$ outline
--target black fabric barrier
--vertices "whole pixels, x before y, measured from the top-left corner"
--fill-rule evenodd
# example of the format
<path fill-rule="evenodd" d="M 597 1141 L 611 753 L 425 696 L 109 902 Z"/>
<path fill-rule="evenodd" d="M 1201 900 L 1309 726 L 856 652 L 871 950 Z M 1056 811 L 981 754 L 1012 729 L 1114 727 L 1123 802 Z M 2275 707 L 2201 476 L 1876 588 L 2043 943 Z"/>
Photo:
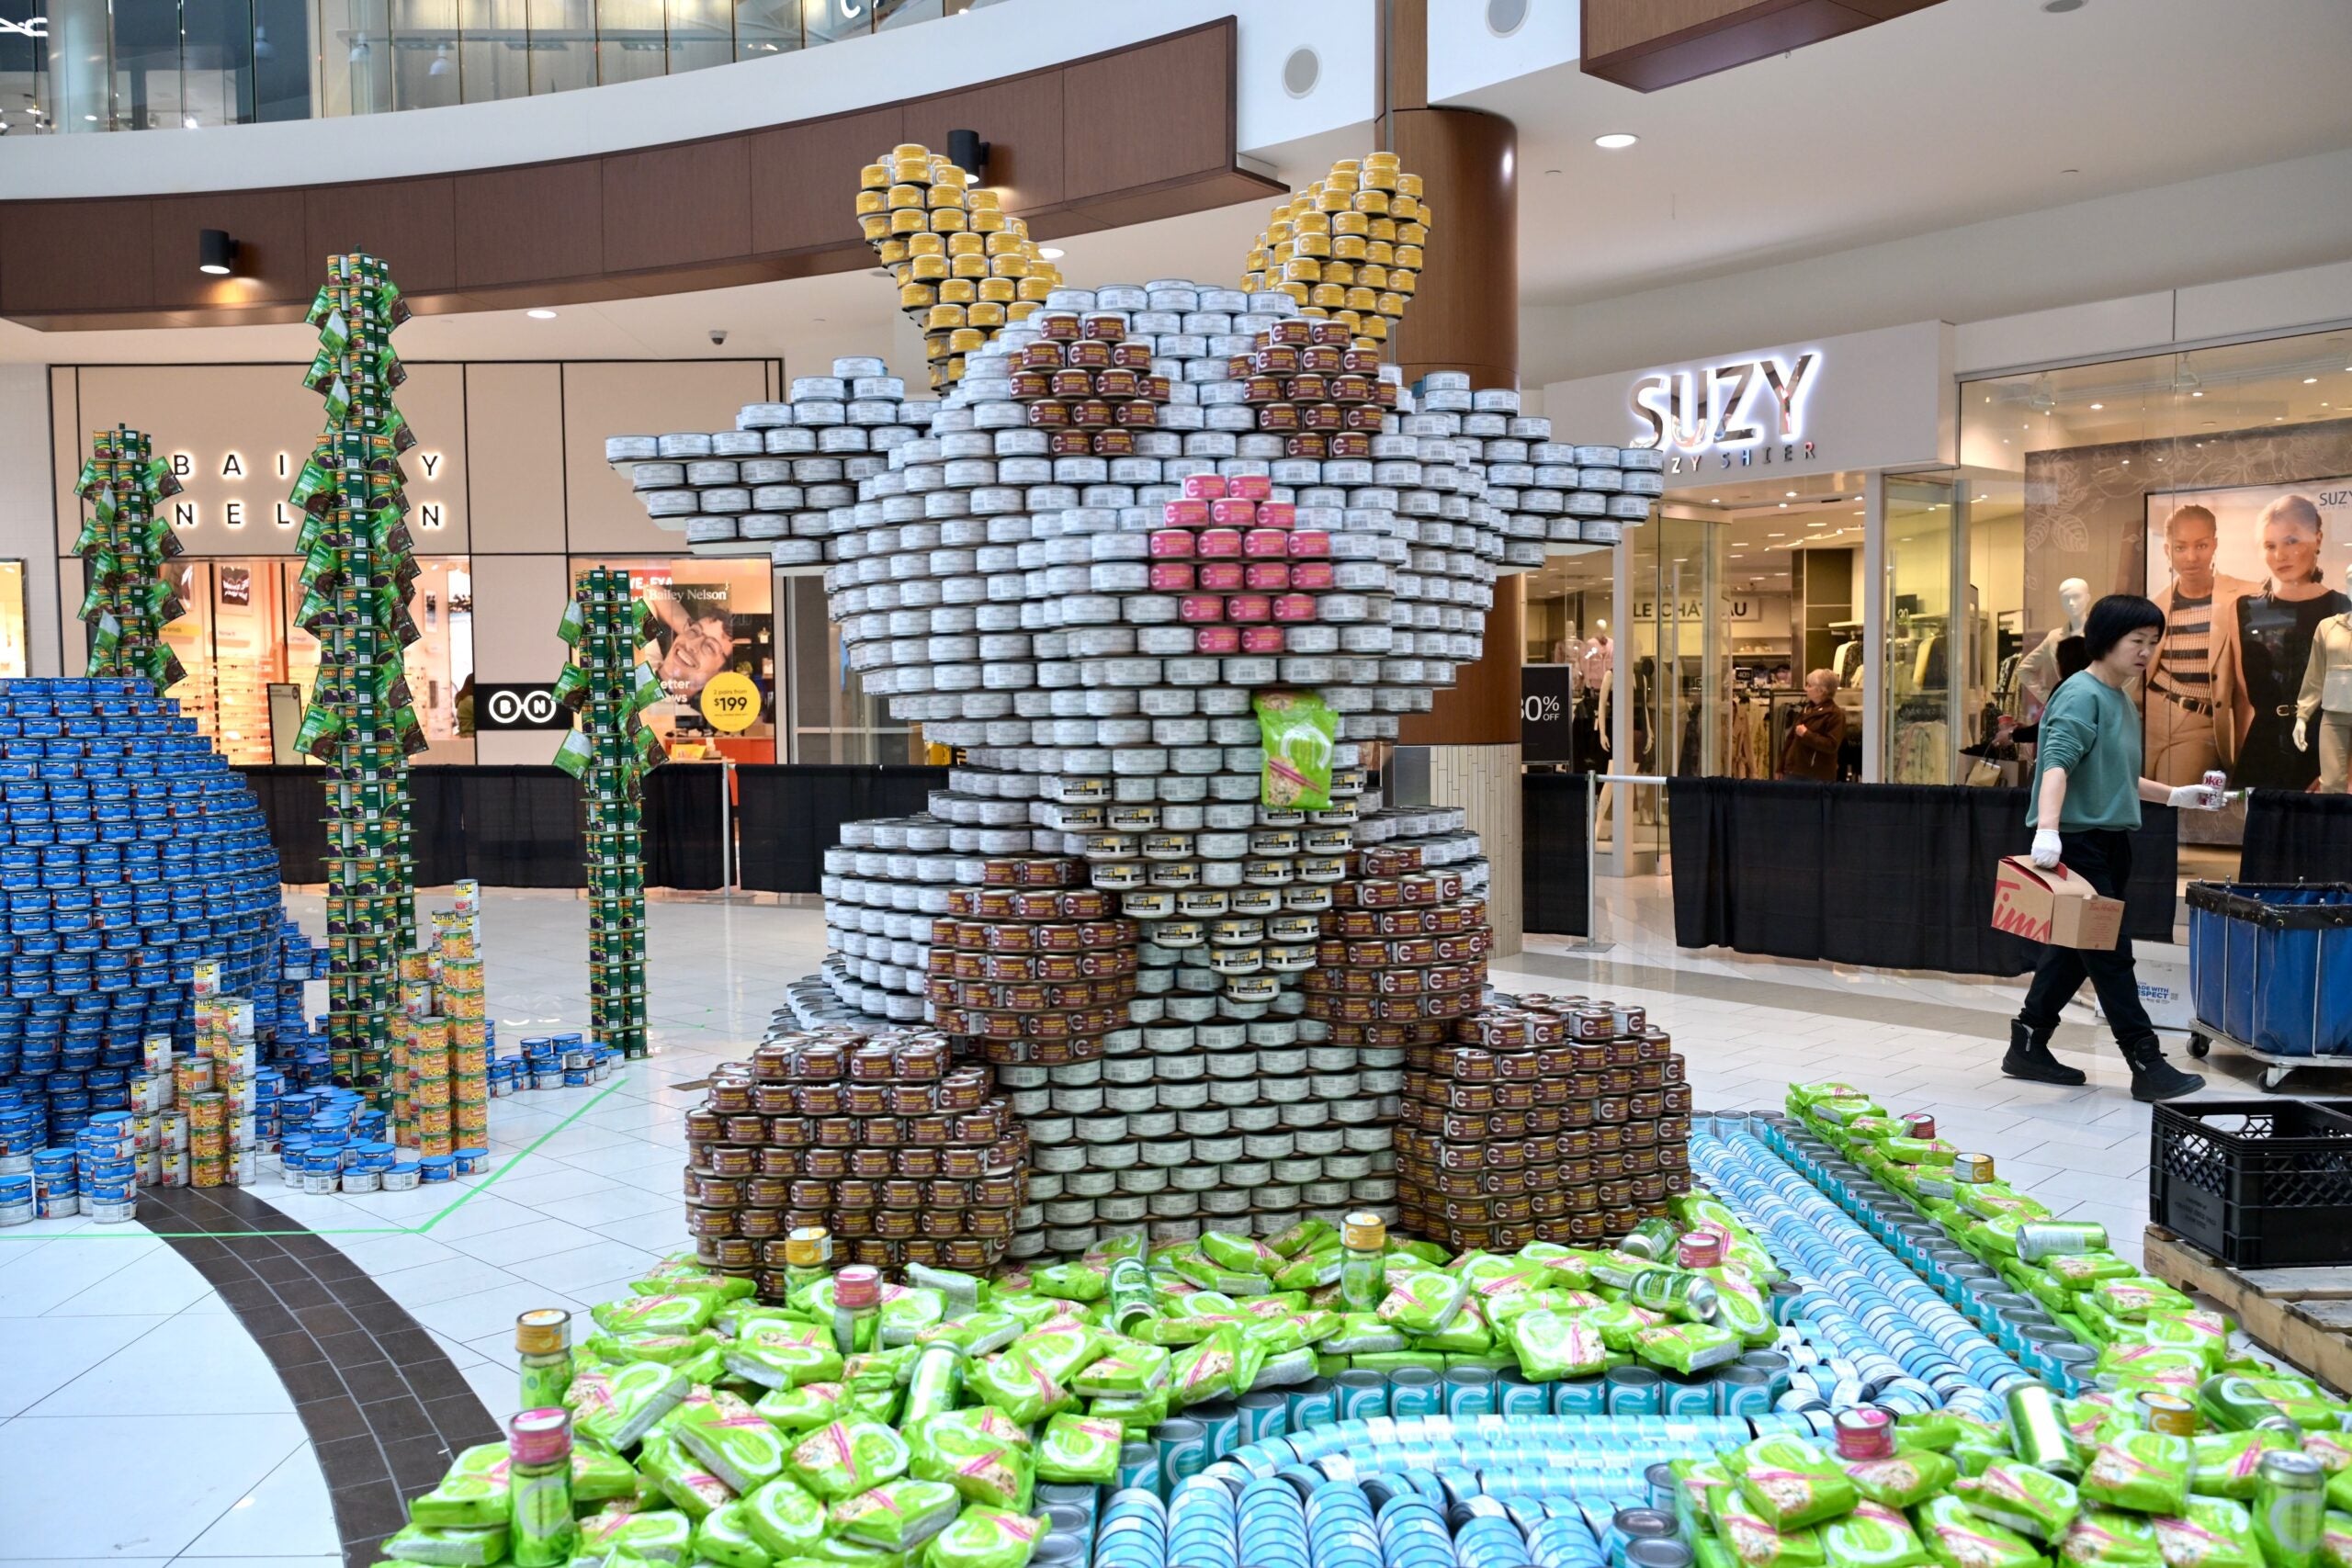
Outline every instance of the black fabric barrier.
<path fill-rule="evenodd" d="M 2030 850 L 2024 789 L 1797 783 L 1676 777 L 1668 783 L 1676 942 L 1684 947 L 1726 946 L 1744 953 L 1892 967 L 2007 976 L 2028 973 L 2038 962 L 2039 946 L 1991 929 L 1996 862 Z M 2126 929 L 2135 940 L 2172 940 L 2177 863 L 2177 827 L 2171 808 L 2147 805 L 2134 846 L 2134 876 L 2126 899 Z"/>
<path fill-rule="evenodd" d="M 287 883 L 311 884 L 325 880 L 323 863 L 327 846 L 324 818 L 323 770 L 309 766 L 258 766 L 242 770 L 264 816 L 279 859 L 280 878 Z"/>
<path fill-rule="evenodd" d="M 779 764 L 738 766 L 738 886 L 749 891 L 817 893 L 823 851 L 838 842 L 842 823 L 871 818 L 913 815 L 924 808 L 930 791 L 946 786 L 947 768 L 919 765 Z"/>
<path fill-rule="evenodd" d="M 2352 795 L 2327 795 L 2256 789 L 2248 799 L 2239 880 L 2256 884 L 2320 883 L 2352 883 Z"/>
<path fill-rule="evenodd" d="M 724 803 L 725 768 L 711 764 L 673 763 L 656 768 L 645 780 L 642 814 L 648 886 L 685 890 L 716 890 L 725 886 L 725 838 L 729 819 Z"/>
<path fill-rule="evenodd" d="M 1532 771 L 1522 775 L 1521 860 L 1523 929 L 1528 933 L 1587 936 L 1591 868 L 1588 859 L 1587 775 Z"/>

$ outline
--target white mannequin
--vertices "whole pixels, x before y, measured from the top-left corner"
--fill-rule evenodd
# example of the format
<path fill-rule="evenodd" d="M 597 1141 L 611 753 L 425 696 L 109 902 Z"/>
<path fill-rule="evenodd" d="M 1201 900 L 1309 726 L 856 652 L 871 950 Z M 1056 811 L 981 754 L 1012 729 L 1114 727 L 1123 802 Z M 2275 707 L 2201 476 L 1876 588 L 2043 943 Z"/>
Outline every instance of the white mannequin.
<path fill-rule="evenodd" d="M 2062 607 L 2067 618 L 2067 636 L 2082 636 L 2091 598 L 2089 586 L 2083 579 L 2070 578 L 2061 581 L 2059 592 Z"/>
<path fill-rule="evenodd" d="M 2293 739 L 2298 750 L 2311 750 L 2312 719 L 2317 716 L 2321 766 L 2320 791 L 2324 794 L 2345 794 L 2352 761 L 2352 615 L 2339 615 L 2322 622 L 2316 629 L 2303 682 L 2300 690 Z"/>
<path fill-rule="evenodd" d="M 2050 630 L 2042 641 L 2019 662 L 2018 684 L 2026 720 L 2032 721 L 2050 699 L 2060 680 L 2056 653 L 2057 644 L 2069 636 L 2081 636 L 2091 600 L 2090 587 L 2083 579 L 2069 577 L 2059 584 L 2059 596 L 2066 626 Z"/>

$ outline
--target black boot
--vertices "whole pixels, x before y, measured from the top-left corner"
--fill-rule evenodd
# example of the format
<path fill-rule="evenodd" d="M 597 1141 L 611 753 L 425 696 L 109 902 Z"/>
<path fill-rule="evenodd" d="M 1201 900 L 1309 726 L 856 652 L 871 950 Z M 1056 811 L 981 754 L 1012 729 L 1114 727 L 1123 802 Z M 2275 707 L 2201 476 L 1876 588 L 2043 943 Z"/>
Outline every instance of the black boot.
<path fill-rule="evenodd" d="M 2158 1042 L 2152 1039 L 2119 1045 L 2132 1073 L 2132 1095 L 2134 1100 L 2145 1102 L 2167 1100 L 2194 1093 L 2204 1087 L 2206 1080 L 2200 1076 L 2177 1070 L 2163 1057 Z"/>
<path fill-rule="evenodd" d="M 2071 1087 L 2086 1083 L 2086 1074 L 2061 1064 L 2048 1048 L 2049 1033 L 2038 1033 L 2021 1020 L 2012 1021 L 2011 1043 L 2000 1066 L 2004 1076 L 2021 1080 Z"/>

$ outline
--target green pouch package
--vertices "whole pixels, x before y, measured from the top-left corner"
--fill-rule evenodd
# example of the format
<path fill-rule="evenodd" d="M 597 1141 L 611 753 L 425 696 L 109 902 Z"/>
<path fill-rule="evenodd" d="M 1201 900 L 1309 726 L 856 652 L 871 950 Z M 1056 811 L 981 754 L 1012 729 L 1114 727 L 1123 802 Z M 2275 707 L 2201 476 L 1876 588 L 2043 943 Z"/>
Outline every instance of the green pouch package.
<path fill-rule="evenodd" d="M 1318 1357 L 1311 1347 L 1303 1346 L 1278 1355 L 1267 1357 L 1256 1370 L 1246 1389 L 1237 1387 L 1236 1393 L 1296 1386 L 1313 1382 L 1317 1373 Z M 1499 1367 L 1509 1365 L 1509 1357 L 1487 1356 L 1476 1359 Z"/>
<path fill-rule="evenodd" d="M 726 1375 L 772 1390 L 837 1381 L 842 1373 L 842 1358 L 831 1345 L 807 1345 L 757 1340 L 731 1345 L 721 1352 L 720 1360 Z"/>
<path fill-rule="evenodd" d="M 2161 1568 L 2161 1551 L 2152 1522 L 2143 1516 L 2113 1509 L 2086 1510 L 2075 1518 L 2057 1545 L 2059 1562 L 2082 1564 L 2088 1568 Z"/>
<path fill-rule="evenodd" d="M 2078 1290 L 2090 1289 L 2101 1280 L 2135 1276 L 2141 1271 L 2127 1260 L 2109 1251 L 2102 1249 L 2075 1254 L 2061 1254 L 2045 1257 L 2038 1261 L 2039 1268 L 2070 1289 Z"/>
<path fill-rule="evenodd" d="M 1240 1359 L 1240 1338 L 1237 1328 L 1220 1328 L 1205 1339 L 1175 1356 L 1168 1385 L 1171 1407 L 1182 1408 L 1223 1397 L 1233 1391 L 1233 1379 Z"/>
<path fill-rule="evenodd" d="M 1018 1346 L 967 1368 L 966 1377 L 967 1392 L 999 1409 L 1025 1427 L 1057 1412 L 1069 1408 L 1076 1397 Z"/>
<path fill-rule="evenodd" d="M 1339 1232 L 1327 1222 L 1319 1219 L 1309 1218 L 1299 1221 L 1272 1236 L 1265 1238 L 1264 1245 L 1283 1258 L 1294 1258 L 1326 1243 L 1337 1243 Z"/>
<path fill-rule="evenodd" d="M 2187 1506 L 2192 1454 L 2188 1438 L 2154 1431 L 2133 1429 L 2115 1432 L 2098 1447 L 2085 1468 L 2078 1490 L 2084 1505 L 2123 1509 L 2147 1514 L 2177 1515 Z"/>
<path fill-rule="evenodd" d="M 2325 1495 L 2327 1507 L 2352 1514 L 2352 1471 L 2334 1472 L 2327 1478 Z M 2192 1480 L 2192 1492 L 2201 1492 L 2208 1490 L 2196 1480 Z M 2202 1464 L 2200 1450 L 2199 1476 L 2201 1480 Z M 2253 1434 L 2234 1434 L 2232 1436 L 2245 1436 Z M 2203 1438 L 2192 1440 L 2201 1444 Z"/>
<path fill-rule="evenodd" d="M 1758 1298 L 1744 1290 L 1719 1288 L 1713 1324 L 1736 1336 L 1743 1348 L 1756 1349 L 1768 1348 L 1778 1341 L 1779 1326 L 1772 1320 L 1770 1310 Z"/>
<path fill-rule="evenodd" d="M 630 1281 L 630 1290 L 643 1296 L 672 1294 L 704 1294 L 713 1296 L 722 1303 L 751 1297 L 757 1288 L 752 1279 L 711 1272 L 688 1255 L 663 1259 L 642 1278 Z"/>
<path fill-rule="evenodd" d="M 1410 1342 L 1414 1348 L 1442 1353 L 1476 1355 L 1491 1350 L 1495 1343 L 1495 1337 L 1475 1310 L 1466 1309 L 1455 1314 L 1452 1323 L 1442 1329 L 1411 1336 Z"/>
<path fill-rule="evenodd" d="M 938 1292 L 955 1312 L 970 1312 L 987 1298 L 989 1287 L 985 1280 L 974 1275 L 918 1263 L 908 1265 L 903 1275 L 910 1284 Z"/>
<path fill-rule="evenodd" d="M 1211 1229 L 1199 1237 L 1200 1253 L 1221 1270 L 1271 1276 L 1283 1262 L 1282 1256 L 1254 1238 L 1243 1235 Z"/>
<path fill-rule="evenodd" d="M 977 1505 L 968 1506 L 932 1540 L 924 1554 L 925 1568 L 1025 1568 L 1047 1526 L 1044 1518 Z"/>
<path fill-rule="evenodd" d="M 1844 1462 L 1842 1467 L 1862 1498 L 1887 1507 L 1910 1508 L 1947 1490 L 1959 1476 L 1958 1464 L 1944 1454 L 1925 1450 L 1899 1451 L 1884 1458 Z"/>
<path fill-rule="evenodd" d="M 722 1345 L 718 1335 L 707 1330 L 689 1334 L 601 1334 L 589 1337 L 582 1347 L 600 1361 L 616 1364 L 639 1360 L 654 1361 L 672 1366 L 681 1366 Z"/>
<path fill-rule="evenodd" d="M 1513 1318 L 1505 1333 L 1508 1343 L 1518 1359 L 1521 1373 L 1531 1381 L 1544 1382 L 1591 1375 L 1602 1370 L 1607 1352 L 1598 1330 L 1577 1314 L 1539 1310 Z"/>
<path fill-rule="evenodd" d="M 1740 1494 L 1760 1517 L 1779 1531 L 1794 1530 L 1849 1512 L 1858 1500 L 1855 1486 L 1815 1444 L 1792 1435 L 1778 1434 L 1759 1438 L 1726 1455 L 1724 1462 Z"/>
<path fill-rule="evenodd" d="M 1023 1336 L 1012 1348 L 1051 1376 L 1057 1383 L 1067 1383 L 1101 1354 L 1103 1341 L 1099 1332 L 1085 1324 L 1042 1327 Z"/>
<path fill-rule="evenodd" d="M 988 1306 L 960 1317 L 950 1318 L 923 1331 L 917 1338 L 918 1346 L 946 1342 L 974 1356 L 991 1354 L 1012 1343 L 1025 1331 L 1022 1319 L 1009 1312 Z"/>
<path fill-rule="evenodd" d="M 2201 1433 L 2191 1438 L 2192 1465 L 2189 1488 L 2194 1495 L 2248 1502 L 2255 1496 L 2262 1454 L 2269 1450 L 2294 1446 L 2291 1438 L 2274 1428 L 2259 1428 L 2246 1431 Z"/>
<path fill-rule="evenodd" d="M 1269 1276 L 1277 1291 L 1312 1291 L 1336 1285 L 1340 1277 L 1342 1260 L 1341 1252 L 1336 1247 L 1309 1250 L 1284 1261 Z"/>
<path fill-rule="evenodd" d="M 500 1443 L 467 1448 L 457 1456 L 441 1482 L 409 1503 L 410 1523 L 431 1529 L 476 1529 L 503 1524 L 509 1517 L 511 1505 L 507 1476 L 509 1461 L 508 1445 Z"/>
<path fill-rule="evenodd" d="M 2152 1523 L 2165 1568 L 2260 1568 L 2262 1561 L 2256 1542 L 2250 1513 L 2244 1505 L 2224 1499 L 2191 1498 L 2184 1514 L 2153 1518 Z"/>
<path fill-rule="evenodd" d="M 786 1463 L 792 1475 L 821 1500 L 835 1502 L 906 1474 L 910 1458 L 907 1440 L 894 1429 L 876 1422 L 838 1421 L 806 1436 L 790 1452 Z"/>
<path fill-rule="evenodd" d="M 2352 1514 L 2331 1508 L 2324 1513 L 2318 1560 L 2322 1568 L 2352 1568 Z M 2239 1563 L 2216 1564 L 2212 1568 L 2245 1568 Z M 2168 1560 L 2167 1568 L 2177 1568 Z"/>
<path fill-rule="evenodd" d="M 786 1433 L 810 1430 L 839 1418 L 845 1390 L 839 1383 L 820 1382 L 775 1390 L 761 1397 L 753 1406 L 755 1411 Z"/>
<path fill-rule="evenodd" d="M 1077 1262 L 1040 1267 L 1031 1276 L 1033 1290 L 1038 1294 L 1064 1302 L 1092 1303 L 1104 1299 L 1108 1291 L 1108 1276 L 1104 1270 L 1089 1263 Z"/>
<path fill-rule="evenodd" d="M 1926 1450 L 1939 1452 L 1948 1451 L 1962 1439 L 1965 1418 L 1947 1411 L 1905 1412 L 1896 1416 L 1894 1432 L 1897 1449 Z"/>
<path fill-rule="evenodd" d="M 2320 1462 L 2331 1479 L 2352 1469 L 2352 1435 L 2341 1430 L 2307 1430 L 2301 1435 L 2301 1447 L 2303 1452 Z"/>
<path fill-rule="evenodd" d="M 1430 1270 L 1418 1270 L 1399 1276 L 1391 1274 L 1388 1292 L 1375 1310 L 1381 1320 L 1410 1336 L 1433 1334 L 1450 1325 L 1460 1312 L 1467 1297 L 1467 1281 L 1458 1275 Z"/>
<path fill-rule="evenodd" d="M 830 1511 L 831 1527 L 842 1537 L 863 1545 L 894 1552 L 912 1551 L 939 1532 L 956 1517 L 962 1506 L 958 1494 L 945 1483 L 903 1478 L 873 1488 L 835 1504 Z"/>
<path fill-rule="evenodd" d="M 1634 1337 L 1635 1353 L 1644 1360 L 1687 1375 L 1737 1359 L 1743 1348 L 1740 1337 L 1728 1329 L 1713 1324 L 1674 1323 L 1641 1329 Z"/>
<path fill-rule="evenodd" d="M 767 1568 L 771 1554 L 751 1535 L 747 1520 L 747 1502 L 739 1499 L 716 1510 L 695 1528 L 692 1543 L 697 1560 L 722 1568 Z"/>
<path fill-rule="evenodd" d="M 1780 1531 L 1735 1488 L 1725 1488 L 1715 1495 L 1712 1515 L 1717 1536 L 1744 1568 L 1824 1568 L 1826 1559 L 1818 1530 L 1809 1528 Z"/>
<path fill-rule="evenodd" d="M 1913 1511 L 1913 1518 L 1924 1545 L 1939 1568 L 2040 1568 L 2048 1561 L 2033 1541 L 1978 1515 L 1959 1496 L 1948 1494 L 1928 1498 Z"/>
<path fill-rule="evenodd" d="M 432 1565 L 435 1568 L 486 1568 L 505 1560 L 510 1535 L 506 1524 L 490 1527 L 460 1528 L 408 1527 L 383 1540 L 379 1549 L 400 1562 Z"/>
<path fill-rule="evenodd" d="M 1634 1306 L 1628 1301 L 1617 1300 L 1604 1303 L 1586 1311 L 1586 1320 L 1600 1333 L 1609 1350 L 1630 1356 L 1635 1352 L 1638 1336 L 1644 1329 L 1660 1325 L 1663 1315 Z"/>
<path fill-rule="evenodd" d="M 933 1418 L 910 1438 L 910 1471 L 916 1478 L 949 1483 L 967 1502 L 1017 1509 L 1028 1506 L 1035 1477 L 1026 1430 L 993 1407 L 984 1406 L 950 1412 Z"/>
<path fill-rule="evenodd" d="M 629 1552 L 645 1561 L 682 1564 L 690 1561 L 694 1521 L 683 1513 L 670 1509 L 641 1511 L 615 1506 L 580 1520 L 581 1543 L 576 1560 L 616 1559 Z"/>
<path fill-rule="evenodd" d="M 1340 1315 L 1338 1328 L 1321 1342 L 1321 1348 L 1327 1354 L 1346 1355 L 1402 1350 L 1407 1347 L 1406 1336 L 1376 1315 L 1370 1314 L 1345 1314 Z"/>
<path fill-rule="evenodd" d="M 641 1475 L 653 1483 L 671 1506 L 697 1522 L 736 1497 L 735 1492 L 701 1460 L 666 1431 L 651 1433 L 640 1443 L 637 1466 Z"/>
<path fill-rule="evenodd" d="M 694 1404 L 670 1429 L 674 1438 L 739 1495 L 752 1491 L 782 1473 L 789 1438 L 743 1401 L 729 1394 L 718 1393 L 708 1404 Z"/>
<path fill-rule="evenodd" d="M 1819 1527 L 1827 1568 L 1918 1568 L 1928 1561 L 1928 1554 L 1907 1517 L 1896 1509 L 1869 1501 L 1859 1502 L 1851 1512 Z"/>
<path fill-rule="evenodd" d="M 829 1529 L 826 1506 L 790 1477 L 777 1477 L 736 1504 L 742 1525 L 756 1544 L 772 1556 L 780 1558 L 802 1554 L 811 1550 Z"/>
<path fill-rule="evenodd" d="M 1124 1338 L 1074 1376 L 1070 1386 L 1078 1395 L 1090 1399 L 1124 1395 L 1139 1396 L 1167 1385 L 1174 1358 L 1166 1348 Z"/>
<path fill-rule="evenodd" d="M 917 1344 L 923 1331 L 943 1322 L 946 1316 L 947 1300 L 936 1291 L 901 1286 L 886 1287 L 876 1329 L 876 1344 L 888 1348 Z"/>
<path fill-rule="evenodd" d="M 2189 1312 L 2195 1304 L 2183 1293 L 2149 1277 L 2136 1274 L 2129 1278 L 2101 1280 L 2089 1292 L 2101 1308 L 2114 1317 L 2130 1322 L 2143 1321 L 2152 1312 Z"/>
<path fill-rule="evenodd" d="M 575 1431 L 618 1451 L 635 1446 L 654 1425 L 684 1401 L 692 1386 L 684 1371 L 654 1362 L 636 1362 L 604 1370 L 576 1372 L 563 1398 L 572 1414 Z"/>
<path fill-rule="evenodd" d="M 2039 1471 L 2013 1460 L 1990 1464 L 1981 1475 L 1955 1482 L 1953 1490 L 1978 1516 L 2034 1540 L 2055 1544 L 2081 1509 L 2077 1489 L 2064 1477 Z"/>
<path fill-rule="evenodd" d="M 2101 1347 L 2094 1370 L 2094 1377 L 2102 1388 L 2115 1388 L 2132 1381 L 2149 1386 L 2163 1385 L 2188 1393 L 2206 1376 L 2210 1367 L 2202 1350 L 2120 1339 Z"/>
<path fill-rule="evenodd" d="M 691 1335 L 706 1327 L 719 1304 L 715 1298 L 698 1294 L 658 1294 L 633 1296 L 602 1303 L 592 1309 L 592 1317 L 598 1326 L 612 1334 Z"/>
<path fill-rule="evenodd" d="M 1164 1387 L 1142 1395 L 1115 1395 L 1094 1399 L 1088 1404 L 1087 1416 L 1121 1422 L 1133 1438 L 1148 1437 L 1151 1429 L 1166 1420 L 1170 1412 L 1169 1391 Z"/>
<path fill-rule="evenodd" d="M 1251 700 L 1259 720 L 1263 755 L 1261 804 L 1270 808 L 1315 811 L 1329 809 L 1332 770 L 1339 724 L 1338 715 L 1317 691 L 1259 691 Z"/>
<path fill-rule="evenodd" d="M 1051 1416 L 1037 1442 L 1035 1461 L 1038 1479 L 1051 1483 L 1107 1484 L 1115 1477 L 1120 1450 L 1125 1439 L 1125 1428 L 1119 1421 L 1071 1415 Z"/>

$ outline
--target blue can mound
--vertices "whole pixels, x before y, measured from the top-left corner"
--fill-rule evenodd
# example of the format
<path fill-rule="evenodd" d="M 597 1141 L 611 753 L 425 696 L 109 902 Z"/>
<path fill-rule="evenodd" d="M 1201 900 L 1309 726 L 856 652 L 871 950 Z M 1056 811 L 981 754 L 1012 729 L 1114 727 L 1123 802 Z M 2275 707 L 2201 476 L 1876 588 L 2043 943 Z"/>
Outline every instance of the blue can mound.
<path fill-rule="evenodd" d="M 199 963 L 219 964 L 221 992 L 253 998 L 265 1056 L 298 1061 L 311 1045 L 303 1017 L 301 982 L 325 965 L 282 908 L 276 852 L 254 794 L 186 716 L 143 680 L 96 678 L 0 682 L 0 897 L 6 917 L 0 956 L 0 1156 L 69 1141 L 94 1112 L 127 1109 L 144 1040 L 167 1034 L 182 1052 L 194 1041 L 193 972 Z"/>

